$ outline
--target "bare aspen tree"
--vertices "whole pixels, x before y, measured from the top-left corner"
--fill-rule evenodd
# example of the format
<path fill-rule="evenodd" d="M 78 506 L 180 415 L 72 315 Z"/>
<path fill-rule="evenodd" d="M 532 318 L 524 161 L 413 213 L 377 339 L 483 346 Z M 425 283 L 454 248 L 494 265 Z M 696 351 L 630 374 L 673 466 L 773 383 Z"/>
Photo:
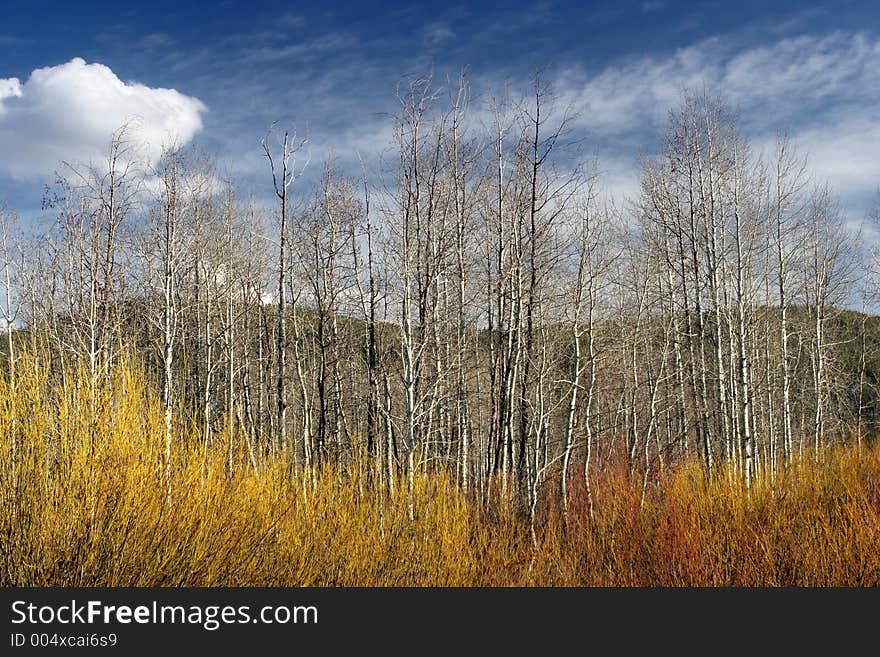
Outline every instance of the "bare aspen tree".
<path fill-rule="evenodd" d="M 360 304 L 360 311 L 366 322 L 365 340 L 367 379 L 367 399 L 366 420 L 367 454 L 375 457 L 377 475 L 381 482 L 383 469 L 382 460 L 383 442 L 379 440 L 380 401 L 378 388 L 379 378 L 379 360 L 377 334 L 378 287 L 376 277 L 374 243 L 375 239 L 370 207 L 370 188 L 365 171 L 363 177 L 363 211 L 359 219 L 350 223 L 350 235 L 354 280 Z M 391 476 L 390 461 L 390 444 L 388 444 L 389 464 L 388 474 L 390 483 Z M 364 264 L 366 281 L 362 281 L 362 272 Z M 360 254 L 365 250 L 365 258 Z"/>
<path fill-rule="evenodd" d="M 436 160 L 432 158 L 430 130 L 424 125 L 433 94 L 430 88 L 430 79 L 413 81 L 406 95 L 401 98 L 402 112 L 397 128 L 400 163 L 398 186 L 397 210 L 400 214 L 399 247 L 396 264 L 400 293 L 400 338 L 401 374 L 404 398 L 404 444 L 406 459 L 410 520 L 415 514 L 413 496 L 416 444 L 421 429 L 420 422 L 423 411 L 421 396 L 425 351 L 428 345 L 426 337 L 426 293 L 436 272 L 424 271 L 427 264 L 421 261 L 424 235 L 434 209 L 430 186 L 436 172 Z M 415 309 L 418 313 L 418 320 L 412 316 Z"/>
<path fill-rule="evenodd" d="M 20 245 L 16 244 L 16 214 L 0 204 L 0 246 L 3 268 L 4 301 L 2 309 L 2 318 L 6 335 L 6 358 L 7 376 L 11 391 L 15 393 L 17 384 L 16 365 L 17 357 L 14 338 L 15 326 L 19 318 L 22 305 L 21 290 L 15 288 L 24 265 L 24 253 Z M 10 472 L 13 500 L 16 496 L 18 488 L 17 476 L 18 454 L 18 427 L 14 415 L 10 430 Z"/>
<path fill-rule="evenodd" d="M 158 202 L 151 228 L 155 234 L 145 248 L 145 257 L 152 257 L 154 243 L 161 261 L 160 267 L 161 283 L 161 329 L 162 397 L 164 410 L 165 436 L 164 454 L 167 486 L 170 486 L 171 458 L 173 435 L 173 416 L 176 384 L 174 359 L 180 321 L 178 303 L 180 294 L 177 286 L 180 274 L 181 260 L 183 255 L 182 218 L 186 201 L 182 154 L 176 147 L 165 150 L 157 172 L 160 186 Z"/>
<path fill-rule="evenodd" d="M 573 236 L 576 249 L 576 276 L 574 282 L 571 325 L 573 353 L 571 385 L 565 429 L 565 440 L 562 464 L 561 492 L 564 512 L 568 515 L 569 503 L 568 491 L 570 462 L 576 446 L 575 437 L 580 394 L 583 389 L 585 399 L 583 410 L 584 480 L 591 517 L 593 513 L 593 501 L 590 477 L 593 443 L 593 412 L 597 373 L 597 342 L 596 338 L 597 298 L 601 285 L 599 278 L 610 261 L 603 254 L 603 240 L 607 237 L 605 229 L 605 219 L 596 208 L 595 192 L 592 183 L 585 192 L 585 198 L 576 212 L 575 232 Z M 584 370 L 588 371 L 586 385 L 582 383 Z M 586 359 L 583 353 L 583 338 L 586 337 Z"/>
<path fill-rule="evenodd" d="M 449 91 L 453 93 L 449 132 L 445 145 L 445 156 L 449 163 L 451 207 L 455 222 L 454 234 L 455 270 L 455 300 L 456 316 L 454 362 L 450 364 L 457 372 L 455 396 L 456 438 L 459 465 L 456 470 L 462 488 L 468 489 L 471 476 L 471 425 L 468 399 L 467 378 L 469 333 L 472 329 L 468 315 L 468 292 L 470 272 L 473 264 L 470 253 L 473 246 L 473 233 L 476 198 L 476 193 L 482 182 L 475 174 L 482 152 L 482 145 L 468 133 L 469 88 L 463 75 L 457 79 L 457 85 Z"/>
<path fill-rule="evenodd" d="M 257 211 L 254 202 L 250 201 L 245 208 L 246 215 L 240 230 L 239 239 L 245 244 L 243 269 L 239 278 L 242 326 L 240 334 L 242 339 L 240 378 L 241 399 L 240 403 L 242 419 L 239 423 L 244 425 L 249 459 L 256 470 L 259 450 L 265 448 L 264 439 L 263 388 L 263 371 L 265 367 L 263 355 L 263 273 L 269 268 L 258 232 L 263 232 L 262 217 Z"/>
<path fill-rule="evenodd" d="M 289 191 L 291 186 L 307 165 L 307 161 L 298 172 L 296 166 L 296 156 L 306 144 L 306 139 L 297 141 L 296 133 L 291 134 L 285 129 L 281 142 L 279 155 L 273 156 L 273 149 L 268 142 L 271 131 L 262 141 L 263 150 L 269 162 L 274 191 L 279 201 L 279 213 L 277 289 L 276 352 L 277 362 L 276 385 L 276 428 L 280 447 L 284 450 L 288 449 L 287 432 L 287 408 L 286 387 L 287 369 L 286 365 L 287 339 L 287 310 L 285 302 L 287 283 L 287 253 L 289 200 Z"/>
<path fill-rule="evenodd" d="M 236 330 L 239 317 L 244 311 L 241 307 L 246 300 L 239 294 L 241 273 L 240 256 L 237 248 L 239 233 L 236 223 L 237 205 L 234 189 L 228 184 L 223 194 L 221 207 L 223 227 L 223 241 L 226 253 L 220 264 L 222 266 L 225 310 L 224 324 L 222 333 L 226 364 L 225 372 L 226 380 L 225 408 L 226 434 L 228 445 L 227 466 L 232 473 L 236 449 L 236 418 L 240 416 L 237 394 L 236 382 L 239 366 L 236 356 L 236 345 L 239 338 Z"/>
<path fill-rule="evenodd" d="M 568 107 L 560 111 L 554 107 L 551 94 L 536 74 L 529 103 L 520 109 L 518 119 L 521 129 L 517 171 L 522 180 L 517 204 L 513 209 L 514 258 L 516 265 L 514 296 L 515 324 L 517 328 L 513 358 L 517 384 L 518 426 L 516 451 L 512 474 L 519 494 L 537 489 L 538 477 L 535 467 L 528 468 L 531 436 L 534 449 L 545 439 L 547 398 L 543 382 L 550 366 L 541 333 L 545 321 L 549 321 L 553 300 L 547 297 L 545 285 L 550 279 L 557 266 L 558 256 L 554 245 L 561 219 L 569 209 L 572 200 L 584 186 L 586 178 L 579 164 L 565 173 L 555 167 L 555 160 L 565 149 L 564 140 L 570 128 L 572 113 Z"/>
<path fill-rule="evenodd" d="M 123 317 L 122 306 L 128 284 L 120 243 L 122 230 L 127 219 L 139 206 L 141 189 L 137 148 L 128 139 L 127 126 L 112 135 L 105 161 L 89 165 L 66 164 L 70 178 L 59 176 L 44 202 L 47 208 L 58 212 L 53 234 L 45 243 L 53 266 L 49 313 L 53 338 L 60 352 L 83 358 L 89 367 L 92 411 L 95 407 L 97 388 L 102 377 L 107 378 L 118 350 L 119 331 Z"/>
<path fill-rule="evenodd" d="M 775 258 L 779 316 L 779 334 L 782 381 L 782 435 L 784 459 L 788 462 L 793 455 L 791 392 L 792 384 L 789 315 L 791 296 L 792 276 L 795 265 L 793 259 L 797 251 L 792 236 L 796 231 L 802 207 L 800 196 L 804 186 L 805 162 L 795 156 L 786 138 L 777 138 L 774 165 L 772 211 L 772 224 L 768 231 L 772 236 Z"/>
<path fill-rule="evenodd" d="M 747 489 L 751 486 L 754 464 L 754 453 L 750 367 L 747 343 L 746 315 L 749 304 L 749 292 L 746 288 L 750 274 L 750 265 L 747 260 L 751 247 L 747 244 L 746 225 L 748 209 L 745 205 L 743 198 L 744 172 L 747 155 L 743 146 L 734 142 L 733 181 L 733 211 L 736 279 L 735 279 L 738 356 L 738 364 L 737 368 L 740 402 L 739 411 L 741 415 L 741 440 L 744 457 L 744 470 Z"/>
<path fill-rule="evenodd" d="M 501 473 L 502 481 L 502 494 L 506 498 L 509 455 L 512 435 L 510 402 L 511 380 L 511 362 L 510 355 L 514 333 L 508 322 L 508 307 L 512 307 L 509 290 L 512 278 L 510 238 L 506 223 L 512 176 L 508 174 L 508 137 L 511 125 L 506 101 L 495 101 L 493 107 L 492 162 L 493 195 L 484 212 L 485 229 L 487 297 L 486 303 L 489 346 L 490 427 L 487 444 L 487 475 Z M 492 479 L 490 478 L 485 494 L 490 496 Z"/>
<path fill-rule="evenodd" d="M 336 173 L 331 163 L 325 167 L 319 190 L 314 200 L 298 219 L 297 226 L 299 237 L 293 245 L 300 268 L 300 275 L 308 290 L 308 298 L 314 310 L 314 332 L 316 355 L 315 387 L 317 399 L 317 425 L 315 429 L 313 452 L 321 459 L 327 452 L 332 437 L 332 452 L 337 460 L 342 449 L 342 437 L 344 433 L 345 413 L 342 403 L 340 362 L 342 357 L 342 337 L 340 333 L 339 318 L 343 310 L 343 296 L 347 294 L 351 285 L 351 265 L 348 260 L 350 235 L 361 211 L 351 184 Z"/>
<path fill-rule="evenodd" d="M 815 397 L 812 429 L 814 456 L 818 460 L 825 438 L 829 412 L 830 390 L 828 379 L 829 345 L 826 330 L 827 319 L 849 278 L 851 265 L 845 262 L 847 239 L 840 222 L 839 212 L 826 185 L 814 190 L 810 203 L 806 229 L 806 240 L 804 244 L 805 298 L 812 321 L 812 345 L 810 357 L 813 388 Z"/>

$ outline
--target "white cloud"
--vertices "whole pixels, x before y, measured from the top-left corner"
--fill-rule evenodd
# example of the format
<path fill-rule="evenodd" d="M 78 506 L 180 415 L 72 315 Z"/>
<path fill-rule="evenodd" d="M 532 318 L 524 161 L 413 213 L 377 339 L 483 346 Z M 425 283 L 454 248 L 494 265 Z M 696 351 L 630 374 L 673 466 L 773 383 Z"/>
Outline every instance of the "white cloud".
<path fill-rule="evenodd" d="M 781 40 L 769 45 L 742 50 L 729 40 L 713 38 L 676 51 L 664 57 L 644 56 L 611 65 L 590 77 L 577 70 L 570 71 L 558 81 L 564 98 L 580 110 L 583 125 L 604 133 L 621 133 L 646 123 L 656 126 L 664 120 L 668 109 L 675 106 L 683 89 L 699 90 L 704 86 L 712 93 L 721 94 L 741 110 L 745 118 L 758 127 L 788 121 L 808 110 L 824 111 L 853 99 L 880 100 L 880 38 L 863 34 L 834 33 L 828 36 L 803 36 Z"/>
<path fill-rule="evenodd" d="M 828 181 L 837 193 L 854 198 L 862 197 L 880 184 L 880 164 L 877 159 L 880 143 L 880 37 L 870 33 L 835 33 L 823 36 L 809 35 L 783 39 L 764 46 L 743 49 L 733 39 L 714 37 L 664 56 L 639 56 L 612 64 L 590 76 L 578 68 L 567 71 L 555 83 L 562 102 L 579 110 L 578 126 L 594 138 L 609 143 L 600 157 L 621 158 L 621 152 L 634 146 L 656 148 L 669 110 L 678 106 L 683 89 L 719 94 L 732 104 L 746 133 L 758 144 L 772 142 L 776 130 L 787 131 L 797 147 L 810 157 L 810 166 L 820 181 Z M 612 178 L 619 182 L 631 175 L 637 180 L 639 170 L 633 157 L 629 174 L 619 159 L 614 162 Z M 652 133 L 654 147 L 643 140 Z"/>
<path fill-rule="evenodd" d="M 833 130 L 813 128 L 797 134 L 797 144 L 808 157 L 812 167 L 821 181 L 826 180 L 831 184 L 833 191 L 845 198 L 870 199 L 880 188 L 880 118 L 869 119 L 863 116 L 856 116 L 835 125 Z"/>
<path fill-rule="evenodd" d="M 427 46 L 436 46 L 449 40 L 455 38 L 455 34 L 447 24 L 439 22 L 435 22 L 426 26 L 424 32 L 424 40 Z"/>
<path fill-rule="evenodd" d="M 7 79 L 0 79 L 0 118 L 1 120 L 5 112 L 3 100 L 7 98 L 16 98 L 21 96 L 21 88 L 20 81 L 16 78 L 11 78 Z"/>
<path fill-rule="evenodd" d="M 19 97 L 21 94 L 21 88 L 20 81 L 16 78 L 10 78 L 8 79 L 0 79 L 0 100 L 9 97 Z"/>
<path fill-rule="evenodd" d="M 106 153 L 111 135 L 125 124 L 130 124 L 129 138 L 140 145 L 147 160 L 154 163 L 163 145 L 173 141 L 185 145 L 202 127 L 201 115 L 206 109 L 201 101 L 172 89 L 151 88 L 139 83 L 123 82 L 106 66 L 77 58 L 58 66 L 36 69 L 23 84 L 16 78 L 0 79 L 0 169 L 18 179 L 49 177 L 62 161 L 97 161 Z"/>

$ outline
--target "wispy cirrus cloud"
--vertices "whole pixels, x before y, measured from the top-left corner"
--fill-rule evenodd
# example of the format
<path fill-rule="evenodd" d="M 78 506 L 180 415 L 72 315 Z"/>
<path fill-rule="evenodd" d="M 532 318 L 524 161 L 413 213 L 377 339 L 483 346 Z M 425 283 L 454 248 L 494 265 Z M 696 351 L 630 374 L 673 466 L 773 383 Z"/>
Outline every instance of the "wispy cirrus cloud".
<path fill-rule="evenodd" d="M 743 128 L 758 144 L 772 140 L 777 131 L 787 131 L 801 150 L 810 156 L 811 167 L 819 180 L 827 180 L 837 192 L 857 200 L 875 191 L 880 183 L 880 164 L 876 158 L 880 148 L 880 37 L 874 34 L 837 32 L 823 36 L 802 35 L 751 48 L 738 48 L 735 40 L 718 37 L 710 38 L 667 55 L 627 58 L 590 75 L 579 69 L 569 69 L 554 81 L 561 101 L 578 110 L 578 126 L 602 145 L 603 154 L 614 160 L 613 185 L 629 194 L 638 188 L 634 157 L 630 170 L 620 164 L 624 150 L 651 149 L 651 142 L 655 143 L 670 110 L 678 105 L 684 90 L 720 95 L 732 105 Z"/>
<path fill-rule="evenodd" d="M 335 32 L 316 37 L 305 39 L 299 39 L 285 44 L 261 45 L 246 48 L 240 53 L 247 61 L 264 63 L 288 61 L 295 64 L 302 64 L 316 61 L 328 54 L 342 52 L 357 45 L 357 39 L 348 32 Z"/>
<path fill-rule="evenodd" d="M 683 89 L 705 89 L 723 96 L 741 110 L 743 117 L 754 127 L 791 120 L 809 120 L 808 112 L 825 112 L 850 100 L 864 101 L 880 98 L 880 38 L 872 35 L 836 33 L 825 37 L 803 36 L 781 40 L 767 46 L 739 50 L 732 41 L 716 37 L 676 51 L 664 57 L 648 56 L 628 59 L 608 66 L 591 77 L 576 69 L 568 70 L 558 81 L 566 100 L 579 108 L 584 125 L 608 134 L 632 131 L 646 124 L 655 126 L 663 122 L 669 108 L 676 105 Z"/>
<path fill-rule="evenodd" d="M 661 136 L 669 111 L 677 106 L 685 89 L 721 95 L 732 105 L 742 126 L 759 150 L 771 144 L 777 131 L 787 131 L 802 151 L 811 156 L 811 167 L 819 180 L 825 180 L 854 207 L 874 193 L 878 184 L 877 157 L 880 120 L 880 37 L 871 33 L 836 33 L 787 37 L 745 48 L 734 36 L 711 37 L 667 53 L 613 59 L 600 68 L 570 67 L 558 73 L 549 68 L 543 73 L 556 92 L 560 106 L 569 106 L 577 112 L 573 138 L 581 141 L 588 153 L 597 153 L 606 189 L 619 198 L 637 194 L 639 186 L 638 156 L 661 148 Z M 234 172 L 262 174 L 264 165 L 256 148 L 259 134 L 272 120 L 289 116 L 289 124 L 310 135 L 313 162 L 333 153 L 340 164 L 359 166 L 360 156 L 369 163 L 391 144 L 390 114 L 396 110 L 395 87 L 402 73 L 369 58 L 370 44 L 345 33 L 332 33 L 285 46 L 252 44 L 242 55 L 289 63 L 280 74 L 236 81 L 248 101 L 236 104 L 236 125 L 252 136 L 236 141 L 226 140 L 224 158 Z M 528 80 L 485 68 L 472 78 L 475 120 L 486 113 L 487 100 L 509 82 L 514 93 L 528 89 Z M 432 68 L 439 85 L 448 71 L 439 60 L 425 63 L 422 73 Z M 292 65 L 304 62 L 322 62 L 321 68 Z M 251 150 L 248 156 L 235 154 L 238 148 Z M 343 56 L 353 50 L 363 56 Z"/>
<path fill-rule="evenodd" d="M 439 45 L 454 38 L 455 34 L 451 27 L 447 23 L 441 22 L 434 22 L 426 26 L 424 30 L 424 42 L 426 46 L 431 47 Z"/>

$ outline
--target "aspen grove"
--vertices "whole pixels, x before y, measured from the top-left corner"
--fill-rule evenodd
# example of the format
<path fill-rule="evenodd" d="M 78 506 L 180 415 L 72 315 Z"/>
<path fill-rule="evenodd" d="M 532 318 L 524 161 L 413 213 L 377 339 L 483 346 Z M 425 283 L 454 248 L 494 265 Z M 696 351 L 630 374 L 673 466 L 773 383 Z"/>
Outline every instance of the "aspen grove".
<path fill-rule="evenodd" d="M 538 76 L 522 97 L 474 98 L 464 77 L 442 86 L 425 77 L 402 84 L 392 137 L 380 164 L 354 172 L 315 152 L 304 135 L 274 124 L 261 142 L 267 202 L 254 201 L 198 152 L 168 144 L 159 162 L 144 162 L 124 125 L 115 135 L 102 162 L 63 164 L 43 203 L 54 223 L 43 235 L 16 228 L 12 210 L 2 210 L 3 410 L 3 583 L 455 583 L 880 583 L 878 560 L 786 570 L 779 561 L 743 570 L 744 551 L 715 564 L 711 550 L 734 543 L 710 534 L 703 521 L 738 534 L 745 546 L 770 515 L 826 503 L 852 519 L 839 525 L 856 551 L 878 539 L 880 500 L 876 436 L 880 334 L 877 318 L 847 309 L 871 301 L 871 260 L 831 190 L 812 176 L 809 162 L 784 135 L 760 150 L 740 128 L 732 107 L 707 93 L 686 93 L 670 113 L 655 155 L 643 157 L 637 195 L 612 199 L 604 187 L 602 169 L 573 127 L 579 107 L 564 107 Z M 37 538 L 37 507 L 74 487 L 73 471 L 123 501 L 107 513 L 138 535 L 140 499 L 179 531 L 196 506 L 229 548 L 225 563 L 206 547 L 203 562 L 136 575 L 141 562 L 114 551 L 115 577 L 49 565 L 52 542 Z M 322 565 L 288 571 L 281 557 L 320 533 L 305 517 L 334 505 L 364 549 L 361 566 L 340 566 L 328 544 Z M 660 547 L 667 518 L 691 518 L 699 546 L 676 575 Z M 442 546 L 394 535 L 404 525 L 417 536 L 472 522 Z M 646 556 L 621 557 L 613 538 L 652 542 Z M 272 576 L 250 561 L 259 552 L 284 575 Z M 130 420 L 125 449 L 107 446 Z M 224 530 L 220 518 L 259 529 Z M 395 572 L 390 554 L 408 562 Z"/>

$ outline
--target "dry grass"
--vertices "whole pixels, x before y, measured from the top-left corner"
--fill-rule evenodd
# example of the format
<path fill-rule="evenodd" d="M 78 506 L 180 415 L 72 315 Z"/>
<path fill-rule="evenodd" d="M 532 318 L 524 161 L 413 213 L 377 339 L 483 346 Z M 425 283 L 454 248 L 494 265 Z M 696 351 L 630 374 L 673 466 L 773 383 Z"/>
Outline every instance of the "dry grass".
<path fill-rule="evenodd" d="M 722 474 L 708 480 L 697 465 L 676 468 L 651 484 L 643 497 L 641 478 L 631 479 L 625 470 L 607 470 L 594 483 L 595 518 L 589 519 L 582 491 L 576 491 L 567 523 L 552 499 L 547 500 L 533 547 L 527 526 L 511 514 L 481 510 L 457 490 L 443 472 L 423 473 L 416 480 L 416 520 L 409 521 L 405 493 L 390 497 L 372 485 L 357 468 L 344 471 L 328 467 L 308 478 L 291 478 L 289 463 L 275 458 L 254 470 L 236 442 L 230 475 L 228 437 L 221 435 L 206 453 L 197 434 L 180 435 L 174 451 L 170 482 L 165 475 L 162 413 L 157 397 L 137 367 L 122 365 L 97 391 L 90 388 L 85 370 L 56 381 L 38 358 L 22 358 L 15 387 L 0 378 L 0 473 L 0 579 L 3 585 L 106 586 L 369 585 L 879 585 L 880 576 L 880 447 L 835 450 L 818 463 L 801 461 L 772 481 L 759 481 L 749 494 Z M 12 465 L 13 439 L 16 453 L 15 478 Z"/>

